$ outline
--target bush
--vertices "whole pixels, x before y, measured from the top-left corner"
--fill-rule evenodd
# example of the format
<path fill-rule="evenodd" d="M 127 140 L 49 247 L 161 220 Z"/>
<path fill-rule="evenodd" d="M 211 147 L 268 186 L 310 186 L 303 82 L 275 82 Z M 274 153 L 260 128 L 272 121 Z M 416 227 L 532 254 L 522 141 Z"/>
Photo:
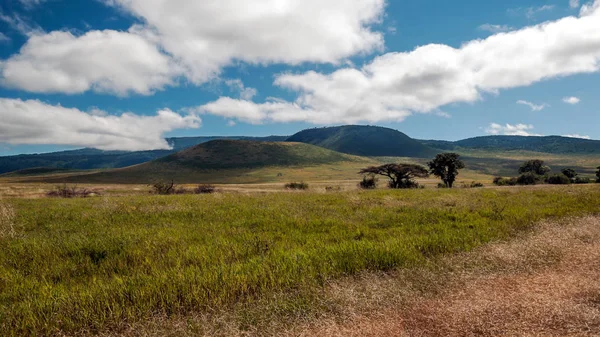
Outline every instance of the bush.
<path fill-rule="evenodd" d="M 592 180 L 589 178 L 579 177 L 579 176 L 575 178 L 574 183 L 577 184 L 588 184 L 592 183 Z"/>
<path fill-rule="evenodd" d="M 514 186 L 518 184 L 517 179 L 518 178 L 512 178 L 496 177 L 495 179 L 494 177 L 493 183 L 497 186 Z"/>
<path fill-rule="evenodd" d="M 571 179 L 565 175 L 563 174 L 555 174 L 553 175 L 552 175 L 547 178 L 547 182 L 548 184 L 559 185 L 566 185 L 571 184 Z"/>
<path fill-rule="evenodd" d="M 392 189 L 417 189 L 422 188 L 420 184 L 413 180 L 409 179 L 410 180 L 403 180 L 398 184 L 394 184 L 393 180 L 388 183 L 388 187 Z"/>
<path fill-rule="evenodd" d="M 55 187 L 55 190 L 51 191 L 46 194 L 48 197 L 65 198 L 86 198 L 93 195 L 97 195 L 99 193 L 83 188 L 78 190 L 77 186 L 69 186 L 65 184 L 65 185 Z"/>
<path fill-rule="evenodd" d="M 211 194 L 216 192 L 216 187 L 212 185 L 205 184 L 197 186 L 194 190 L 194 193 L 197 194 Z"/>
<path fill-rule="evenodd" d="M 152 189 L 151 193 L 152 193 L 160 195 L 165 195 L 174 194 L 176 189 L 173 180 L 169 183 L 162 181 L 158 181 L 151 185 Z"/>
<path fill-rule="evenodd" d="M 285 185 L 285 189 L 290 190 L 308 190 L 309 187 L 307 183 L 301 182 L 300 183 L 296 182 L 292 182 Z"/>
<path fill-rule="evenodd" d="M 481 183 L 477 182 L 472 182 L 470 186 L 470 188 L 482 188 L 485 186 Z"/>
<path fill-rule="evenodd" d="M 364 189 L 375 189 L 377 186 L 377 179 L 374 177 L 363 177 L 363 179 L 359 184 L 359 188 Z"/>
<path fill-rule="evenodd" d="M 442 183 L 438 183 L 437 188 L 442 189 L 447 189 L 448 187 L 446 184 Z"/>
<path fill-rule="evenodd" d="M 340 186 L 326 186 L 325 188 L 326 192 L 337 192 L 342 191 L 342 187 Z"/>
<path fill-rule="evenodd" d="M 526 173 L 519 176 L 516 181 L 518 185 L 535 185 L 541 182 L 542 181 L 542 177 L 533 173 L 529 172 L 531 173 Z"/>

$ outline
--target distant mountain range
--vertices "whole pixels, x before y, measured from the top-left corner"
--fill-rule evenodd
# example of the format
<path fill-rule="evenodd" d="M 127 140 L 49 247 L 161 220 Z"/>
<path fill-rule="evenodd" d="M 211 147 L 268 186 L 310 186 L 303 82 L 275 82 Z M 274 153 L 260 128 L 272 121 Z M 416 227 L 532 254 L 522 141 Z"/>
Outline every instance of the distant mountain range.
<path fill-rule="evenodd" d="M 546 137 L 490 136 L 472 138 L 454 142 L 434 140 L 420 140 L 414 139 L 401 132 L 392 129 L 374 126 L 342 126 L 334 127 L 308 129 L 291 136 L 247 137 L 202 137 L 170 138 L 166 141 L 172 146 L 172 150 L 140 151 L 136 152 L 114 151 L 104 151 L 93 149 L 84 149 L 51 153 L 0 157 L 0 174 L 23 170 L 21 174 L 32 174 L 57 170 L 81 170 L 122 168 L 158 160 L 163 161 L 177 158 L 176 153 L 202 144 L 215 142 L 212 146 L 230 144 L 229 152 L 232 157 L 231 165 L 241 167 L 251 165 L 247 159 L 261 157 L 256 153 L 245 157 L 244 153 L 253 149 L 251 142 L 286 142 L 305 143 L 341 153 L 369 157 L 400 157 L 429 158 L 440 152 L 447 151 L 479 150 L 503 152 L 508 151 L 526 151 L 556 154 L 600 154 L 600 141 L 554 136 Z M 276 165 L 280 164 L 275 151 L 267 162 L 261 163 Z M 225 163 L 221 159 L 212 164 L 214 170 Z M 204 167 L 212 160 L 205 155 L 202 160 Z M 236 143 L 224 143 L 223 140 L 232 140 L 243 141 Z M 283 162 L 292 157 L 286 156 Z M 297 146 L 298 150 L 307 149 Z M 236 151 L 231 147 L 239 147 Z"/>

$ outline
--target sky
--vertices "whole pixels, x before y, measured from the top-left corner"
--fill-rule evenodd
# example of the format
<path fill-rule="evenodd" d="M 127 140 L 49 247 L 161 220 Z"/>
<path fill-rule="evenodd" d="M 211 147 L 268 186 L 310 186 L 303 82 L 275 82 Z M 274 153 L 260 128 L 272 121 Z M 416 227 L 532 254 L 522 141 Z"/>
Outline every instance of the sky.
<path fill-rule="evenodd" d="M 0 2 L 0 155 L 42 152 L 87 147 L 109 150 L 144 150 L 169 148 L 164 137 L 289 135 L 306 128 L 351 124 L 381 125 L 399 130 L 414 138 L 452 140 L 487 135 L 559 135 L 600 140 L 600 0 L 455 0 L 406 1 L 388 0 L 68 0 L 4 0 Z"/>

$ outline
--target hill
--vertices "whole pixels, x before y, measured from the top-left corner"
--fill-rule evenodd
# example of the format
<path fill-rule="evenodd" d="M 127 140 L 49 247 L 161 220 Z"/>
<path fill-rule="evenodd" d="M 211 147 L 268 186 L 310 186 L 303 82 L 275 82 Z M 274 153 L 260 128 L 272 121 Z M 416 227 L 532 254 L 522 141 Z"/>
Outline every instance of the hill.
<path fill-rule="evenodd" d="M 0 174 L 32 168 L 80 170 L 122 168 L 147 162 L 167 156 L 181 150 L 200 144 L 219 139 L 242 139 L 250 141 L 284 141 L 288 136 L 250 137 L 199 137 L 169 138 L 165 140 L 172 146 L 172 150 L 138 151 L 134 152 L 120 151 L 105 151 L 87 148 L 83 149 L 40 154 L 34 154 L 0 157 Z"/>
<path fill-rule="evenodd" d="M 217 140 L 195 146 L 158 160 L 154 163 L 176 164 L 197 169 L 224 169 L 251 168 L 271 166 L 300 166 L 324 164 L 352 160 L 352 157 L 319 147 L 301 143 L 281 142 L 260 142 L 228 140 Z"/>
<path fill-rule="evenodd" d="M 536 137 L 514 136 L 482 136 L 453 142 L 430 140 L 419 141 L 424 145 L 443 150 L 475 149 L 489 151 L 527 151 L 554 154 L 600 154 L 600 141 L 556 136 Z"/>
<path fill-rule="evenodd" d="M 287 142 L 260 142 L 237 140 L 213 140 L 153 161 L 125 168 L 86 173 L 79 172 L 71 175 L 31 177 L 21 181 L 61 183 L 120 183 L 147 184 L 157 180 L 173 180 L 177 183 L 255 183 L 281 181 L 292 179 L 337 179 L 340 175 L 356 177 L 359 169 L 373 163 L 367 159 L 340 153 L 308 144 Z"/>
<path fill-rule="evenodd" d="M 310 144 L 326 148 L 334 151 L 361 156 L 382 157 L 386 156 L 401 157 L 427 158 L 435 155 L 438 151 L 411 138 L 405 134 L 395 130 L 387 128 L 374 126 L 342 126 L 338 127 L 333 127 L 309 129 L 300 132 L 288 138 L 289 142 L 298 142 Z"/>

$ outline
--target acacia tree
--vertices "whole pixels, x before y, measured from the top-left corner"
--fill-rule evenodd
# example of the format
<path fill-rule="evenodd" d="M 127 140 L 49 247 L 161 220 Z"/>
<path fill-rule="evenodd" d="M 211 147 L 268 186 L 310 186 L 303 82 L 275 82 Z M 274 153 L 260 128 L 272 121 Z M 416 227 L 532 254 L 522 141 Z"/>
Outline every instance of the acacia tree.
<path fill-rule="evenodd" d="M 436 156 L 432 161 L 428 163 L 430 169 L 430 173 L 440 178 L 448 188 L 452 188 L 460 169 L 466 168 L 463 161 L 459 159 L 460 155 L 453 153 L 441 153 Z"/>
<path fill-rule="evenodd" d="M 545 164 L 543 160 L 530 160 L 526 162 L 519 168 L 519 173 L 522 174 L 531 173 L 535 174 L 539 176 L 543 176 L 550 172 L 551 170 L 549 167 L 544 165 Z"/>
<path fill-rule="evenodd" d="M 411 164 L 385 164 L 387 165 L 369 167 L 361 170 L 358 174 L 369 175 L 380 175 L 390 178 L 389 187 L 394 189 L 415 188 L 419 186 L 417 182 L 414 179 L 418 177 L 425 178 L 429 176 L 427 169 L 419 165 Z"/>

